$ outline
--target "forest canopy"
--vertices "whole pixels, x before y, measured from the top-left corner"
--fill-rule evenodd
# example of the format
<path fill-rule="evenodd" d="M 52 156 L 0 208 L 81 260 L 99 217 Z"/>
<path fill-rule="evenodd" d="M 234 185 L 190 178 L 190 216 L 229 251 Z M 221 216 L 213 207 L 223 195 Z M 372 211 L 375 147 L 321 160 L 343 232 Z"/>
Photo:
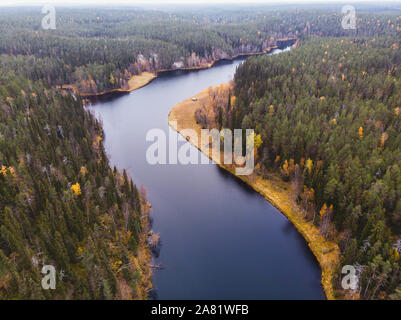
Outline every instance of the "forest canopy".
<path fill-rule="evenodd" d="M 125 10 L 119 9 L 79 9 L 57 8 L 56 21 L 56 29 L 43 30 L 40 23 L 44 15 L 37 9 L 4 9 L 0 14 L 0 51 L 4 63 L 13 64 L 29 78 L 46 81 L 51 86 L 73 84 L 82 92 L 101 92 L 109 89 L 124 88 L 131 76 L 139 74 L 143 71 L 155 72 L 180 66 L 190 67 L 204 65 L 216 59 L 231 57 L 241 53 L 261 52 L 276 44 L 278 39 L 299 37 L 307 35 L 330 36 L 347 36 L 351 34 L 361 36 L 373 36 L 386 35 L 390 37 L 396 36 L 401 28 L 398 15 L 360 13 L 357 20 L 358 30 L 344 30 L 341 26 L 342 15 L 340 11 L 313 11 L 229 10 L 222 10 L 212 14 L 207 10 L 181 12 L 177 11 L 170 12 L 136 9 Z M 18 61 L 9 58 L 18 56 Z"/>
<path fill-rule="evenodd" d="M 215 121 L 221 128 L 255 128 L 258 139 L 258 169 L 261 176 L 273 172 L 296 185 L 296 200 L 305 211 L 307 219 L 316 225 L 324 236 L 339 243 L 343 257 L 336 274 L 341 275 L 341 265 L 350 264 L 359 266 L 359 297 L 366 299 L 401 299 L 401 199 L 401 59 L 400 52 L 401 16 L 390 12 L 359 12 L 355 31 L 341 28 L 341 10 L 299 10 L 285 9 L 161 11 L 136 9 L 57 9 L 56 30 L 44 30 L 41 26 L 43 15 L 38 8 L 8 9 L 0 11 L 0 299 L 146 299 L 151 289 L 148 244 L 147 202 L 125 171 L 110 168 L 104 148 L 101 124 L 84 107 L 79 97 L 59 91 L 60 86 L 73 85 L 80 92 L 98 92 L 126 87 L 130 78 L 145 71 L 156 73 L 160 70 L 207 65 L 212 61 L 249 53 L 263 52 L 283 39 L 296 38 L 300 44 L 298 48 L 279 55 L 250 58 L 236 71 L 232 93 L 227 103 L 219 105 Z M 54 295 L 40 287 L 40 270 L 43 263 L 49 263 L 64 271 L 67 278 L 58 285 Z M 340 289 L 341 279 L 336 277 L 335 286 Z"/>
<path fill-rule="evenodd" d="M 399 255 L 401 250 L 401 112 L 401 74 L 400 37 L 384 37 L 305 38 L 300 47 L 279 55 L 250 58 L 238 68 L 234 78 L 233 91 L 234 101 L 221 102 L 217 107 L 215 123 L 222 127 L 247 129 L 254 128 L 261 141 L 258 151 L 259 174 L 265 175 L 271 172 L 279 173 L 283 180 L 291 181 L 295 189 L 296 200 L 306 213 L 307 219 L 316 225 L 327 239 L 333 240 L 339 244 L 343 257 L 336 273 L 335 288 L 341 289 L 341 265 L 358 265 L 359 289 L 357 293 L 363 299 L 399 299 L 401 276 Z"/>
<path fill-rule="evenodd" d="M 1 57 L 0 83 L 0 299 L 146 299 L 151 288 L 149 262 L 149 251 L 146 244 L 148 231 L 146 199 L 142 196 L 127 174 L 111 168 L 103 146 L 103 133 L 101 125 L 90 112 L 83 108 L 82 101 L 71 95 L 62 95 L 58 90 L 50 88 L 45 81 L 26 78 L 22 70 L 32 65 L 29 57 Z M 43 265 L 52 265 L 57 272 L 57 285 L 55 290 L 44 290 L 41 286 Z M 40 65 L 33 64 L 34 68 L 40 69 Z"/>

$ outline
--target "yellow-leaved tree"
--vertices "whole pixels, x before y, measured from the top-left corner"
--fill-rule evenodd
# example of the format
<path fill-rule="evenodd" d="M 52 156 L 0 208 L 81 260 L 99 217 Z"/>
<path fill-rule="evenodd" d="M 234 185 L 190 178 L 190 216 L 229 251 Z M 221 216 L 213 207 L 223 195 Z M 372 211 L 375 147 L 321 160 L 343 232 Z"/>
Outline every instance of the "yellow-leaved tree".
<path fill-rule="evenodd" d="M 71 190 L 75 193 L 74 194 L 78 196 L 82 194 L 80 185 L 77 181 L 77 183 L 71 186 Z"/>
<path fill-rule="evenodd" d="M 7 174 L 7 167 L 6 166 L 2 166 L 0 169 L 0 174 L 2 174 L 4 176 L 8 175 Z"/>
<path fill-rule="evenodd" d="M 310 158 L 308 159 L 307 159 L 305 163 L 305 167 L 307 168 L 309 172 L 311 172 L 313 167 L 313 162 Z"/>
<path fill-rule="evenodd" d="M 109 80 L 111 85 L 114 86 L 115 83 L 115 79 L 112 73 L 110 75 L 110 80 Z"/>
<path fill-rule="evenodd" d="M 361 126 L 358 131 L 360 139 L 361 139 L 365 136 L 364 135 L 363 127 Z"/>
<path fill-rule="evenodd" d="M 261 146 L 263 142 L 260 134 L 257 134 L 254 139 L 254 144 L 257 149 Z"/>

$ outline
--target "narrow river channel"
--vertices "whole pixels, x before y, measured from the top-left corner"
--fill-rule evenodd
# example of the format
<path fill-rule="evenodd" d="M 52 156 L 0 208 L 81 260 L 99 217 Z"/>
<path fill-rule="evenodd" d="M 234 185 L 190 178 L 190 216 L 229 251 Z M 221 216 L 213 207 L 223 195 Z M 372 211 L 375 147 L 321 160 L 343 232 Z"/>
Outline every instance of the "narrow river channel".
<path fill-rule="evenodd" d="M 168 115 L 173 106 L 208 87 L 231 80 L 237 67 L 244 59 L 238 59 L 233 61 L 222 61 L 210 69 L 194 71 L 177 71 L 164 74 L 145 87 L 131 93 L 96 103 L 93 108 L 98 118 L 102 120 L 105 133 L 105 147 L 112 165 L 120 169 L 126 168 L 137 185 L 144 184 L 148 191 L 148 199 L 152 205 L 153 229 L 161 235 L 162 246 L 157 263 L 161 263 L 166 269 L 155 270 L 153 283 L 159 299 L 324 299 L 319 265 L 302 237 L 287 219 L 274 207 L 246 185 L 214 164 L 206 165 L 149 165 L 146 160 L 146 150 L 152 143 L 145 140 L 149 129 L 160 128 L 169 136 Z"/>

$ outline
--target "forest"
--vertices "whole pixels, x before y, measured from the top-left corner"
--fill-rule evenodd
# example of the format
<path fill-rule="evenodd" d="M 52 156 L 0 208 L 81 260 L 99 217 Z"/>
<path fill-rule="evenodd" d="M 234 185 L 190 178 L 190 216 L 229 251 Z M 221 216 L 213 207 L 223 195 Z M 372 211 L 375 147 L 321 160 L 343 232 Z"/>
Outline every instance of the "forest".
<path fill-rule="evenodd" d="M 335 11 L 301 11 L 237 10 L 186 12 L 176 11 L 170 12 L 135 9 L 128 10 L 116 9 L 79 9 L 57 8 L 56 29 L 43 30 L 40 23 L 44 16 L 38 9 L 4 9 L 0 14 L 0 47 L 1 63 L 11 65 L 25 74 L 28 78 L 45 81 L 49 86 L 73 85 L 81 92 L 100 92 L 110 89 L 125 88 L 130 77 L 145 71 L 157 73 L 159 70 L 198 66 L 216 60 L 246 53 L 261 52 L 276 44 L 278 39 L 298 37 L 303 35 L 342 36 L 354 33 L 359 36 L 375 36 L 380 35 L 395 36 L 399 31 L 399 17 L 362 13 L 358 17 L 358 30 L 345 30 L 341 28 L 342 13 Z"/>
<path fill-rule="evenodd" d="M 150 254 L 147 247 L 148 223 L 145 193 L 139 191 L 125 171 L 120 172 L 110 167 L 103 145 L 103 133 L 101 124 L 83 106 L 81 100 L 45 86 L 39 81 L 30 80 L 4 64 L 0 70 L 0 291 L 0 299 L 146 299 L 151 288 L 149 264 Z M 43 290 L 40 284 L 44 276 L 41 272 L 44 265 L 55 266 L 57 274 L 55 290 Z"/>
<path fill-rule="evenodd" d="M 236 70 L 231 92 L 225 93 L 225 99 L 216 99 L 214 119 L 208 119 L 198 111 L 198 121 L 207 127 L 215 123 L 221 128 L 254 128 L 258 137 L 257 152 L 258 174 L 267 176 L 272 172 L 279 174 L 283 180 L 290 181 L 295 191 L 296 202 L 302 207 L 307 220 L 315 224 L 326 238 L 338 243 L 342 253 L 342 260 L 335 273 L 334 285 L 339 298 L 344 294 L 341 290 L 341 269 L 343 265 L 356 265 L 358 281 L 358 290 L 354 292 L 352 298 L 372 299 L 401 299 L 401 168 L 401 74 L 400 37 L 384 37 L 341 37 L 337 38 L 305 37 L 300 47 L 279 55 L 250 58 Z"/>
<path fill-rule="evenodd" d="M 337 242 L 343 255 L 334 284 L 341 299 L 341 266 L 349 263 L 358 267 L 359 288 L 354 298 L 371 299 L 401 299 L 401 167 L 401 60 L 400 51 L 401 17 L 395 14 L 364 12 L 357 15 L 357 30 L 346 30 L 341 27 L 342 14 L 337 10 L 282 10 L 160 11 L 136 9 L 57 9 L 56 30 L 41 29 L 42 13 L 36 8 L 9 9 L 0 11 L 0 299 L 147 299 L 151 288 L 148 205 L 144 188 L 138 189 L 126 172 L 111 168 L 103 144 L 102 124 L 85 108 L 79 96 L 62 93 L 57 87 L 71 84 L 81 92 L 96 92 L 125 87 L 131 77 L 145 71 L 154 72 L 184 66 L 190 67 L 240 54 L 259 52 L 277 44 L 278 39 L 296 38 L 301 41 L 299 47 L 284 54 L 249 58 L 236 72 L 232 90 L 217 108 L 215 122 L 222 128 L 255 128 L 259 140 L 257 152 L 258 174 L 265 175 L 273 171 L 295 186 L 297 203 L 304 209 L 306 218 L 317 226 L 324 236 Z M 56 291 L 41 290 L 41 267 L 46 264 L 55 265 L 59 275 Z M 208 119 L 202 118 L 203 126 L 208 126 Z"/>

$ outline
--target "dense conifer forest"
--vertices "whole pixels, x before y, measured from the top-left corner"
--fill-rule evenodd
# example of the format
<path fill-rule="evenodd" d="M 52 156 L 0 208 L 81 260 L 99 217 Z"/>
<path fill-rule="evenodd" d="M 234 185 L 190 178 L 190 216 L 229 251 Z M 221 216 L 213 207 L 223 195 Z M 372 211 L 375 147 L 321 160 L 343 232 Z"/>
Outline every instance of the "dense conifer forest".
<path fill-rule="evenodd" d="M 401 77 L 400 37 L 372 37 L 316 38 L 304 38 L 301 46 L 289 52 L 275 56 L 266 56 L 248 59 L 236 72 L 232 92 L 235 99 L 223 99 L 216 106 L 216 122 L 220 127 L 237 128 L 254 128 L 259 139 L 257 152 L 260 175 L 267 175 L 271 171 L 280 173 L 282 179 L 294 183 L 296 200 L 305 209 L 305 216 L 316 225 L 324 236 L 338 243 L 343 254 L 343 258 L 336 273 L 335 287 L 341 289 L 341 265 L 354 265 L 358 267 L 359 289 L 355 294 L 364 299 L 400 299 L 401 261 L 399 256 L 401 248 L 401 173 L 400 169 L 401 153 Z"/>
<path fill-rule="evenodd" d="M 150 288 L 149 253 L 145 244 L 147 232 L 146 202 L 126 173 L 111 169 L 103 147 L 101 124 L 82 106 L 82 102 L 70 95 L 63 96 L 58 92 L 45 86 L 39 81 L 30 80 L 3 65 L 0 71 L 0 293 L 0 299 L 89 299 L 146 298 Z M 43 265 L 53 265 L 57 270 L 56 290 L 42 290 L 41 280 L 44 276 L 41 272 Z"/>
<path fill-rule="evenodd" d="M 100 92 L 108 89 L 125 88 L 131 76 L 146 71 L 156 72 L 165 69 L 200 66 L 216 59 L 226 58 L 241 53 L 260 52 L 276 44 L 278 39 L 297 37 L 304 35 L 337 36 L 353 34 L 369 36 L 382 35 L 395 36 L 399 30 L 398 17 L 394 16 L 384 20 L 382 15 L 362 14 L 358 16 L 358 31 L 343 30 L 340 23 L 342 16 L 341 12 L 313 11 L 226 10 L 210 13 L 209 11 L 169 12 L 134 9 L 79 9 L 57 8 L 56 29 L 43 30 L 40 24 L 44 16 L 38 9 L 25 9 L 5 9 L 0 14 L 0 51 L 2 63 L 11 65 L 30 78 L 44 80 L 50 86 L 73 84 L 82 92 Z M 376 23 L 381 16 L 382 22 Z"/>
<path fill-rule="evenodd" d="M 157 72 L 164 69 L 199 66 L 217 59 L 229 58 L 238 54 L 261 52 L 276 44 L 279 39 L 298 38 L 300 46 L 285 54 L 249 58 L 236 72 L 232 92 L 216 106 L 216 122 L 220 128 L 255 128 L 258 139 L 257 161 L 259 174 L 277 173 L 295 186 L 296 200 L 305 211 L 305 217 L 319 227 L 324 236 L 337 242 L 343 255 L 334 284 L 341 298 L 341 265 L 352 264 L 359 268 L 359 289 L 353 297 L 365 299 L 401 299 L 401 168 L 401 59 L 400 52 L 401 16 L 390 13 L 358 13 L 356 31 L 341 28 L 342 13 L 337 10 L 285 10 L 157 11 L 137 9 L 58 9 L 56 30 L 42 30 L 41 23 L 43 16 L 37 8 L 3 9 L 0 13 L 0 299 L 146 299 L 151 289 L 149 259 L 148 204 L 144 192 L 140 192 L 125 171 L 110 168 L 104 148 L 102 126 L 84 106 L 79 96 L 62 93 L 57 87 L 69 84 L 84 92 L 97 92 L 126 86 L 131 77 L 144 71 Z M 46 264 L 55 265 L 59 275 L 56 291 L 41 290 L 41 267 Z M 203 125 L 208 127 L 208 119 L 202 117 Z"/>

